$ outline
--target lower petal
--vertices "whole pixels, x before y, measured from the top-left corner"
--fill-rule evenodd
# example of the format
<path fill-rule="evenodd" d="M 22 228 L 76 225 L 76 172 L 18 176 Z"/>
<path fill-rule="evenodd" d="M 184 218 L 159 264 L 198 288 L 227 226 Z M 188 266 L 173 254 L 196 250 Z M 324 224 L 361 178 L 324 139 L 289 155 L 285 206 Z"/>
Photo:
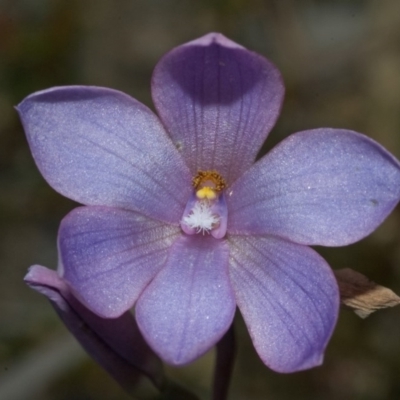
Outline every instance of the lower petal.
<path fill-rule="evenodd" d="M 165 262 L 169 248 L 180 231 L 178 227 L 172 226 L 159 221 L 153 220 L 134 212 L 104 207 L 81 207 L 74 210 L 62 221 L 59 232 L 60 274 L 70 285 L 76 297 L 92 311 L 105 318 L 114 318 L 131 308 L 141 292 L 150 281 L 158 272 Z"/>
<path fill-rule="evenodd" d="M 264 363 L 274 370 L 280 372 L 292 372 L 307 369 L 321 364 L 325 348 L 334 328 L 338 316 L 339 298 L 338 288 L 333 273 L 327 264 L 315 251 L 308 247 L 292 243 L 276 237 L 231 236 L 229 240 L 231 254 L 230 273 L 238 305 L 246 323 L 256 349 Z"/>
<path fill-rule="evenodd" d="M 150 346 L 167 362 L 174 365 L 182 365 L 190 362 L 200 356 L 213 346 L 226 332 L 233 320 L 235 309 L 234 295 L 229 281 L 228 270 L 229 249 L 226 242 L 209 236 L 181 236 L 173 245 L 165 266 L 147 288 L 139 299 L 136 308 L 136 316 L 139 327 Z"/>

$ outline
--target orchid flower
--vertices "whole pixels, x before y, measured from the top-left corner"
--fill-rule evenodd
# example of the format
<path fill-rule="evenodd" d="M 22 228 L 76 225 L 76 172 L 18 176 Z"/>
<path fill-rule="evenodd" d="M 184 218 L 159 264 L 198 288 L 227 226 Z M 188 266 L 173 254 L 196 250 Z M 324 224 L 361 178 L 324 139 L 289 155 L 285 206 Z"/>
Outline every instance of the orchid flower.
<path fill-rule="evenodd" d="M 58 240 L 59 258 L 58 274 L 82 304 L 98 316 L 107 319 L 118 318 L 133 307 L 139 328 L 150 347 L 166 362 L 175 365 L 184 365 L 196 359 L 218 342 L 232 324 L 237 305 L 242 314 L 257 352 L 266 365 L 278 372 L 299 371 L 319 365 L 338 317 L 339 295 L 336 280 L 328 264 L 310 245 L 344 246 L 364 238 L 380 225 L 400 200 L 400 164 L 390 153 L 368 137 L 350 130 L 323 128 L 299 132 L 288 137 L 257 162 L 255 157 L 279 116 L 284 95 L 284 86 L 280 73 L 270 61 L 219 34 L 212 33 L 173 49 L 155 67 L 151 88 L 157 115 L 147 107 L 124 93 L 106 88 L 81 86 L 51 88 L 28 96 L 17 108 L 36 164 L 46 180 L 59 193 L 84 205 L 73 210 L 61 223 Z"/>

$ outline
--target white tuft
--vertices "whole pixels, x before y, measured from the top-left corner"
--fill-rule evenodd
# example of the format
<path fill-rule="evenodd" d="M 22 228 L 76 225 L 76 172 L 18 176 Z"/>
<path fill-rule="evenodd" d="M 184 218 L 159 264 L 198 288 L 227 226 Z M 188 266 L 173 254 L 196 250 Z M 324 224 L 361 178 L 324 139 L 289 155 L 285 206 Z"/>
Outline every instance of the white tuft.
<path fill-rule="evenodd" d="M 183 219 L 183 221 L 189 228 L 194 229 L 199 233 L 208 233 L 218 224 L 220 220 L 219 216 L 212 213 L 211 207 L 209 201 L 197 201 L 194 206 L 189 215 L 185 216 Z"/>

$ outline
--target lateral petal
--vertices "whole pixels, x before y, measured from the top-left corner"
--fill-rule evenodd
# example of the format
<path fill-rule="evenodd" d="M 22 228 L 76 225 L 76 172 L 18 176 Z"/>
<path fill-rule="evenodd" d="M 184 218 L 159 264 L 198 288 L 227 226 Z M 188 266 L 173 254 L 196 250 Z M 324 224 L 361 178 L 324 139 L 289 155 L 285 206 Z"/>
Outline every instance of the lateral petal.
<path fill-rule="evenodd" d="M 166 134 L 157 117 L 145 106 L 124 93 L 106 88 L 78 86 L 58 87 L 35 93 L 27 97 L 17 108 L 21 118 L 33 156 L 40 171 L 51 186 L 65 196 L 86 205 L 112 206 L 141 212 L 150 217 L 178 224 L 190 193 L 190 175 L 186 166 Z"/>
<path fill-rule="evenodd" d="M 284 237 L 298 243 L 313 245 L 340 246 L 356 242 L 369 234 L 380 225 L 400 200 L 400 163 L 381 146 L 367 137 L 353 131 L 323 128 L 293 134 L 279 144 L 231 187 L 227 196 L 229 213 L 228 232 L 239 234 L 272 234 Z"/>
<path fill-rule="evenodd" d="M 173 49 L 159 61 L 154 71 L 152 82 L 152 95 L 157 110 L 170 136 L 186 161 L 193 175 L 199 170 L 216 169 L 230 184 L 251 166 L 262 144 L 278 118 L 283 100 L 284 88 L 280 73 L 272 63 L 263 57 L 244 48 L 220 34 L 212 33 Z"/>
<path fill-rule="evenodd" d="M 223 335 L 228 329 L 233 319 L 235 311 L 235 302 L 228 274 L 228 262 L 229 250 L 225 241 L 214 239 L 211 235 L 203 236 L 199 235 L 191 236 L 184 235 L 178 238 L 172 247 L 165 266 L 151 283 L 140 297 L 136 306 L 136 318 L 139 326 L 146 340 L 156 353 L 164 360 L 170 364 L 181 365 L 189 363 L 210 349 Z"/>
<path fill-rule="evenodd" d="M 321 364 L 325 348 L 334 328 L 338 316 L 339 292 L 333 273 L 325 261 L 313 249 L 271 236 L 264 237 L 240 236 L 233 235 L 229 239 L 231 253 L 230 274 L 238 305 L 251 335 L 255 347 L 263 362 L 277 372 L 292 372 L 307 369 Z"/>
<path fill-rule="evenodd" d="M 141 292 L 162 267 L 165 262 L 169 248 L 180 232 L 180 228 L 150 219 L 138 213 L 111 208 L 94 206 L 77 208 L 65 217 L 60 226 L 59 234 L 60 274 L 70 286 L 75 296 L 89 309 L 104 318 L 113 318 L 117 317 L 132 307 Z"/>

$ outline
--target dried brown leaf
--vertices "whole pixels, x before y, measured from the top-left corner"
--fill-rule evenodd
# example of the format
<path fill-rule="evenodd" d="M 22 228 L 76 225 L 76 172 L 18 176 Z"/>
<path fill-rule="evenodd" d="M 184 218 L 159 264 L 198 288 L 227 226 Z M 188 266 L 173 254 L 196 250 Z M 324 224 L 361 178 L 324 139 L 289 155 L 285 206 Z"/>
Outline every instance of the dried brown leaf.
<path fill-rule="evenodd" d="M 400 297 L 396 295 L 393 291 L 370 280 L 365 275 L 348 268 L 337 270 L 334 271 L 339 286 L 341 301 L 342 304 L 352 309 L 356 314 L 362 318 L 365 318 L 375 311 L 381 309 L 395 306 L 400 304 Z"/>

